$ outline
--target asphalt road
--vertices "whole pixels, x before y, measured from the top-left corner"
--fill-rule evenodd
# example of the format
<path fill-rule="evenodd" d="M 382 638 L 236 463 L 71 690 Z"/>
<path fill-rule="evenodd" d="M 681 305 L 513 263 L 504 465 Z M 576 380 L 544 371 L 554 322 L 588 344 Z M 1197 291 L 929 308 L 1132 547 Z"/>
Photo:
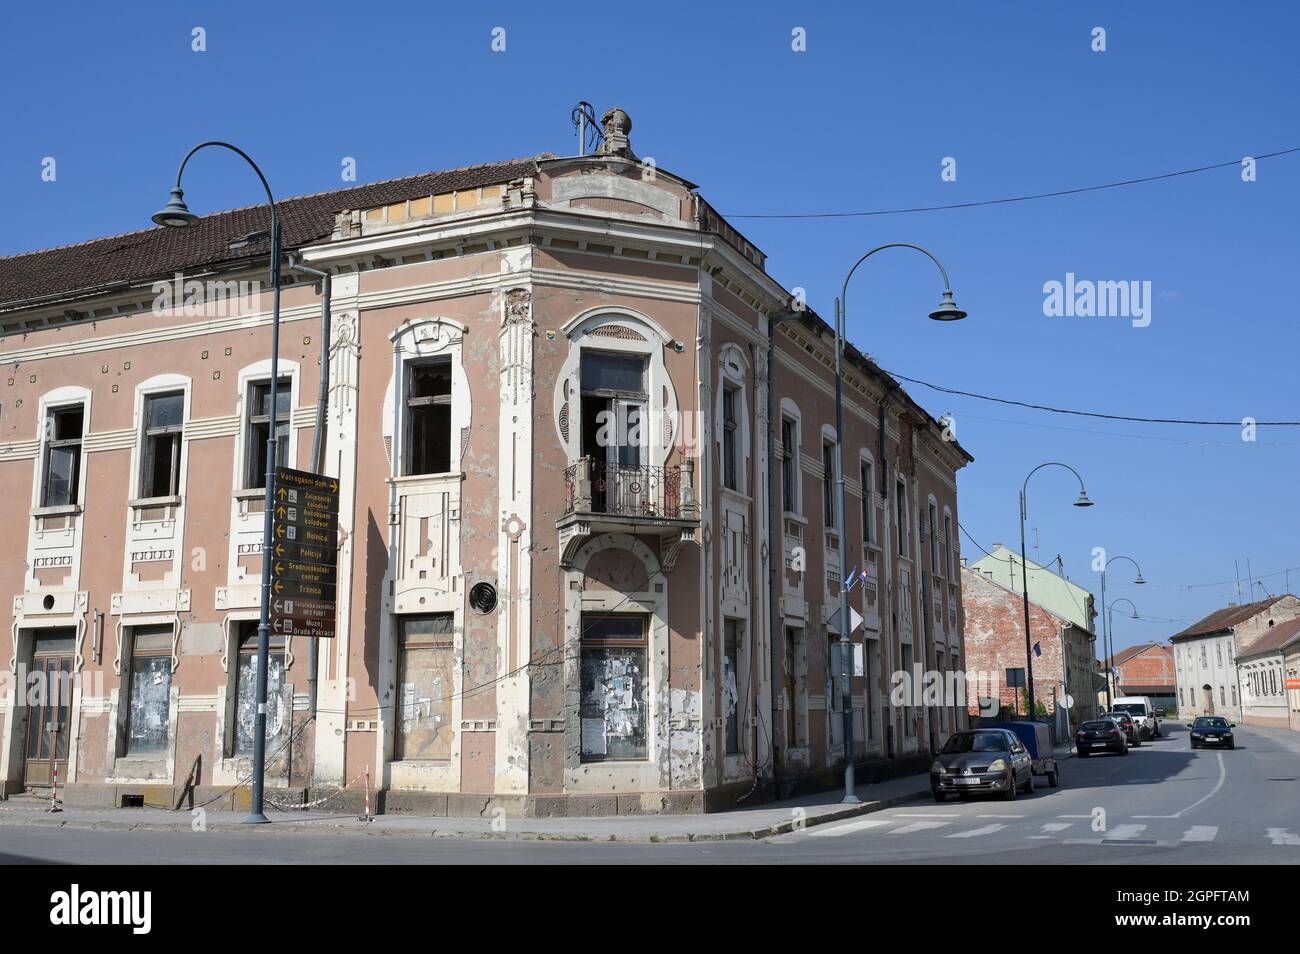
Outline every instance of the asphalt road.
<path fill-rule="evenodd" d="M 355 835 L 188 833 L 0 827 L 0 863 L 229 864 L 406 864 L 519 864 L 916 863 L 1005 864 L 1026 863 L 1099 864 L 1300 864 L 1300 737 L 1281 731 L 1238 727 L 1238 747 L 1233 751 L 1190 750 L 1184 726 L 1166 723 L 1166 737 L 1130 751 L 1128 757 L 1101 755 L 1063 762 L 1062 785 L 1009 801 L 976 799 L 944 803 L 921 802 L 761 841 L 661 845 Z"/>

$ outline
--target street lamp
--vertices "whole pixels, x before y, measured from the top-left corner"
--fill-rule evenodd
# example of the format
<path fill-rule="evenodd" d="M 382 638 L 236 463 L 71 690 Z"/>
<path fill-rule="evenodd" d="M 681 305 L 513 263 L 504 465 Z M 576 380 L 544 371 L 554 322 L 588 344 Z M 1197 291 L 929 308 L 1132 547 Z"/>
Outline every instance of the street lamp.
<path fill-rule="evenodd" d="M 1036 703 L 1034 690 L 1032 649 L 1028 589 L 1028 578 L 1025 533 L 1027 510 L 1027 484 L 1034 474 L 1045 467 L 1054 466 L 1062 467 L 1072 472 L 1080 482 L 1080 493 L 1073 505 L 1081 508 L 1092 507 L 1095 503 L 1088 498 L 1082 477 L 1072 466 L 1058 462 L 1045 462 L 1032 469 L 1025 479 L 1019 498 L 1021 541 L 1023 605 L 1025 632 L 1026 662 L 1026 685 L 1028 697 L 1028 716 L 1031 721 L 1036 718 Z"/>
<path fill-rule="evenodd" d="M 257 708 L 256 712 L 251 804 L 246 823 L 261 824 L 270 822 L 263 811 L 263 796 L 269 644 L 269 619 L 271 596 L 271 553 L 273 546 L 273 488 L 277 454 L 278 380 L 281 233 L 275 200 L 265 176 L 250 156 L 236 146 L 220 141 L 206 141 L 192 148 L 181 161 L 169 203 L 151 218 L 158 225 L 170 228 L 189 227 L 200 219 L 187 208 L 181 184 L 187 162 L 200 150 L 210 146 L 220 147 L 236 153 L 250 165 L 263 185 L 269 204 L 271 221 L 270 280 L 273 296 L 270 384 L 270 411 L 271 425 L 268 430 L 264 498 L 262 585 L 258 638 L 256 689 Z"/>
<path fill-rule="evenodd" d="M 843 710 L 843 730 L 845 750 L 845 792 L 842 802 L 850 805 L 859 801 L 855 793 L 855 775 L 851 681 L 852 651 L 847 584 L 847 542 L 845 532 L 845 498 L 842 354 L 847 310 L 847 290 L 850 279 L 864 261 L 878 252 L 893 248 L 908 248 L 920 252 L 930 258 L 942 273 L 944 287 L 941 303 L 928 314 L 931 319 L 939 321 L 955 321 L 966 317 L 967 313 L 958 307 L 954 300 L 948 275 L 945 268 L 935 256 L 921 246 L 909 243 L 887 243 L 872 249 L 860 257 L 850 269 L 844 281 L 840 297 L 835 300 L 835 400 L 836 408 L 837 526 L 839 539 L 840 605 L 840 652 Z"/>
<path fill-rule="evenodd" d="M 1146 583 L 1139 565 L 1133 558 L 1123 555 L 1118 555 L 1107 560 L 1101 570 L 1101 590 L 1103 625 L 1104 629 L 1103 640 L 1103 649 L 1106 659 L 1106 681 L 1107 709 L 1110 709 L 1112 697 L 1111 676 L 1110 672 L 1113 655 L 1110 633 L 1111 629 L 1110 622 L 1106 607 L 1106 589 L 1107 569 L 1111 563 L 1120 560 L 1124 560 L 1132 564 L 1136 571 L 1136 576 L 1133 583 L 1141 585 Z M 1133 612 L 1136 616 L 1136 606 Z"/>

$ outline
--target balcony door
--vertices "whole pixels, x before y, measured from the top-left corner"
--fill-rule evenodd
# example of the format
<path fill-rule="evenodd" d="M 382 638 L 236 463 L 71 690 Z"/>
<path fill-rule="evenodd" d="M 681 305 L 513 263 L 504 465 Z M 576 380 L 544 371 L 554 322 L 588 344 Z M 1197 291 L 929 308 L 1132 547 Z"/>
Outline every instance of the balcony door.
<path fill-rule="evenodd" d="M 653 482 L 646 466 L 648 445 L 644 356 L 587 351 L 582 356 L 582 453 L 591 462 L 592 510 L 601 513 L 633 514 L 653 511 Z"/>

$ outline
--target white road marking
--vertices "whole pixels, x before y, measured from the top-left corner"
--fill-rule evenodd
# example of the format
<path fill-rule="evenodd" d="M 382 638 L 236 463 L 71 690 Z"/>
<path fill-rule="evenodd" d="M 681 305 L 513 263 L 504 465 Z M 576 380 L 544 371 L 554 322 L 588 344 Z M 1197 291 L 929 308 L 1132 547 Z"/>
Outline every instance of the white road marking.
<path fill-rule="evenodd" d="M 1209 842 L 1214 840 L 1217 836 L 1219 829 L 1217 826 L 1193 826 L 1184 833 L 1181 840 L 1183 842 Z"/>
<path fill-rule="evenodd" d="M 1123 824 L 1115 827 L 1115 828 L 1104 833 L 1105 837 L 1109 839 L 1130 839 L 1135 838 L 1146 829 L 1147 825 Z"/>
<path fill-rule="evenodd" d="M 1058 818 L 1065 819 L 1092 819 L 1092 814 L 1062 814 L 1057 816 Z"/>
<path fill-rule="evenodd" d="M 1041 829 L 1043 832 L 1052 833 L 1062 831 L 1072 826 L 1073 822 L 1052 822 L 1043 824 Z"/>
<path fill-rule="evenodd" d="M 1025 817 L 1024 815 L 996 814 L 981 814 L 976 817 L 982 818 L 1005 819 L 1021 819 Z"/>
<path fill-rule="evenodd" d="M 970 830 L 962 832 L 950 834 L 946 838 L 970 838 L 988 835 L 1007 828 L 1006 824 L 994 823 Z"/>
<path fill-rule="evenodd" d="M 889 824 L 889 820 L 881 819 L 864 819 L 839 825 L 817 826 L 806 830 L 811 837 L 837 837 Z"/>
<path fill-rule="evenodd" d="M 1289 829 L 1277 828 L 1268 828 L 1267 833 L 1273 845 L 1279 845 L 1300 846 L 1300 835 L 1292 834 Z"/>
<path fill-rule="evenodd" d="M 958 818 L 963 817 L 957 813 L 941 813 L 935 812 L 933 813 L 896 813 L 891 817 L 898 818 Z"/>
<path fill-rule="evenodd" d="M 1134 815 L 1135 818 L 1158 819 L 1177 819 L 1187 812 L 1197 807 L 1215 795 L 1223 786 L 1226 780 L 1226 769 L 1222 752 L 1216 752 L 1219 766 L 1219 778 L 1213 789 L 1200 799 L 1178 812 L 1170 815 Z"/>
<path fill-rule="evenodd" d="M 892 835 L 904 835 L 927 830 L 943 827 L 951 823 L 946 822 L 917 822 L 901 827 L 889 833 Z"/>

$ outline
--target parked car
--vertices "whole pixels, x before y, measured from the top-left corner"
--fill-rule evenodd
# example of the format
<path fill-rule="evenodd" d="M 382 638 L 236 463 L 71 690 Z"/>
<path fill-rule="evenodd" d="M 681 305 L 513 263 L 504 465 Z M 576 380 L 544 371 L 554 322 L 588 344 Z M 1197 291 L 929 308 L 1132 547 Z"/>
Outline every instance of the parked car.
<path fill-rule="evenodd" d="M 1138 724 L 1128 712 L 1120 711 L 1114 711 L 1100 714 L 1099 718 L 1114 720 L 1123 730 L 1130 747 L 1141 747 L 1141 734 Z"/>
<path fill-rule="evenodd" d="M 1083 759 L 1096 751 L 1112 751 L 1120 755 L 1128 755 L 1128 744 L 1124 731 L 1114 719 L 1102 718 L 1082 723 L 1076 733 L 1075 739 L 1078 756 Z"/>
<path fill-rule="evenodd" d="M 1148 697 L 1142 696 L 1128 696 L 1115 699 L 1111 707 L 1112 711 L 1123 711 L 1129 713 L 1138 724 L 1142 738 L 1147 739 L 1160 737 L 1160 726 L 1155 712 L 1155 708 Z"/>
<path fill-rule="evenodd" d="M 1187 726 L 1191 729 L 1190 742 L 1192 750 L 1202 746 L 1235 749 L 1235 740 L 1232 730 L 1237 724 L 1228 722 L 1226 718 L 1219 716 L 1200 716 Z"/>
<path fill-rule="evenodd" d="M 931 790 L 935 801 L 943 802 L 953 792 L 964 798 L 973 793 L 998 793 L 1008 800 L 1015 799 L 1019 791 L 1031 794 L 1034 788 L 1032 758 L 1024 745 L 1014 733 L 1006 729 L 993 727 L 959 731 L 953 734 L 936 757 L 931 769 Z"/>

